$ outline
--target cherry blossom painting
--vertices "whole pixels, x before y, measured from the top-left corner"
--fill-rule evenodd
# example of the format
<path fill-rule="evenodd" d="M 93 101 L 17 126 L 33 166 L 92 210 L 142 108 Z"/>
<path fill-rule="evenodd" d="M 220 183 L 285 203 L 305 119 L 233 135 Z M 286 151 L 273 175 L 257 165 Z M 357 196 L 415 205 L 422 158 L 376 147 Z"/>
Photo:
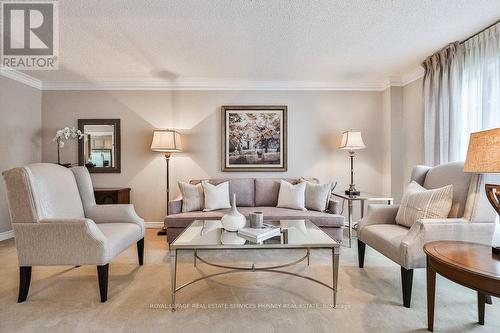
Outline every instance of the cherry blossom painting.
<path fill-rule="evenodd" d="M 222 106 L 222 135 L 223 147 L 222 171 L 286 171 L 287 159 L 287 144 L 286 140 L 287 120 L 287 106 Z"/>

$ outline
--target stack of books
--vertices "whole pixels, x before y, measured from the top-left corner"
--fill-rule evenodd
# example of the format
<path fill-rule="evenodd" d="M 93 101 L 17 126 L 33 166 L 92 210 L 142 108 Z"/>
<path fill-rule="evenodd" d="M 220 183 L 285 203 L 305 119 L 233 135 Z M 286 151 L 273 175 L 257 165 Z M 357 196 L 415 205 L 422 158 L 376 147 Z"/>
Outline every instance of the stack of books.
<path fill-rule="evenodd" d="M 257 228 L 250 228 L 246 227 L 248 228 L 243 228 L 238 230 L 238 236 L 239 236 L 251 242 L 256 243 L 261 243 L 266 240 L 280 235 L 280 228 L 275 227 Z"/>

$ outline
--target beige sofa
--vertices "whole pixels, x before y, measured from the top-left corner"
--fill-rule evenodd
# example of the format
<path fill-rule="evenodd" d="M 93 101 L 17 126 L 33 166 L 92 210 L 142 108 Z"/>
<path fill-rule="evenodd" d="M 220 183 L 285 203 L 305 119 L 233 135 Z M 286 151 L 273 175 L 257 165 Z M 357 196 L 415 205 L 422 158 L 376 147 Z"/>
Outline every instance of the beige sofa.
<path fill-rule="evenodd" d="M 342 242 L 345 219 L 340 213 L 341 208 L 340 203 L 334 200 L 330 200 L 327 211 L 321 212 L 309 210 L 303 211 L 284 208 L 277 208 L 278 195 L 280 186 L 280 179 L 260 178 L 233 178 L 231 179 L 213 179 L 207 180 L 213 184 L 219 184 L 225 181 L 229 181 L 229 192 L 236 194 L 238 210 L 246 216 L 255 211 L 260 211 L 264 213 L 264 218 L 273 220 L 290 219 L 309 219 L 332 237 Z M 219 219 L 230 210 L 226 209 L 208 212 L 198 211 L 182 213 L 182 199 L 169 201 L 169 215 L 164 219 L 164 224 L 167 229 L 167 239 L 170 244 L 193 220 L 215 220 Z M 297 183 L 301 179 L 286 179 L 293 183 Z M 202 180 L 191 180 L 190 183 L 196 184 Z"/>
<path fill-rule="evenodd" d="M 412 286 L 413 269 L 426 267 L 426 257 L 423 251 L 423 246 L 429 242 L 439 240 L 452 240 L 467 241 L 491 245 L 495 224 L 495 217 L 496 213 L 487 201 L 484 191 L 482 176 L 463 173 L 463 162 L 455 162 L 434 167 L 420 166 L 415 166 L 412 172 L 411 179 L 428 189 L 438 188 L 451 184 L 453 185 L 453 202 L 451 210 L 447 219 L 423 219 L 418 221 L 410 228 L 395 223 L 395 219 L 399 206 L 395 205 L 369 205 L 367 213 L 358 225 L 358 253 L 359 267 L 364 268 L 365 244 L 373 248 L 401 266 L 401 275 L 404 307 L 410 307 Z"/>

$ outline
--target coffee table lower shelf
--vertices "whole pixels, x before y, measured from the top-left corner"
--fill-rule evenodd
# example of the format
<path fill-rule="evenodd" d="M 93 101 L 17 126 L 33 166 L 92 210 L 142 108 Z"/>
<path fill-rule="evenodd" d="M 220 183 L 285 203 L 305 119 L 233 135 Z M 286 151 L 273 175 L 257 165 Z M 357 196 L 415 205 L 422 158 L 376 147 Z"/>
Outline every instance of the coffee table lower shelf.
<path fill-rule="evenodd" d="M 332 250 L 332 286 L 317 279 L 304 275 L 292 272 L 281 270 L 283 268 L 295 265 L 300 263 L 307 259 L 308 267 L 310 263 L 310 254 L 311 248 L 292 247 L 291 249 L 302 249 L 306 250 L 306 254 L 297 260 L 292 262 L 273 266 L 257 267 L 253 264 L 248 267 L 229 266 L 212 263 L 200 257 L 197 250 L 222 250 L 218 248 L 211 249 L 209 248 L 197 249 L 198 248 L 188 249 L 184 248 L 180 249 L 174 249 L 169 251 L 171 276 L 171 310 L 176 311 L 176 294 L 181 290 L 197 282 L 210 278 L 222 275 L 243 272 L 266 272 L 290 275 L 311 281 L 329 289 L 333 292 L 333 306 L 335 309 L 337 303 L 336 296 L 338 285 L 339 251 L 339 247 L 327 248 Z M 194 267 L 197 267 L 197 260 L 205 264 L 228 270 L 199 277 L 183 284 L 177 287 L 177 263 L 178 251 L 184 251 L 186 250 L 194 252 L 193 261 Z M 248 248 L 244 249 L 236 248 L 230 250 L 252 250 Z M 289 248 L 279 248 L 279 250 L 284 250 Z M 266 250 L 266 248 L 262 248 L 261 250 Z"/>

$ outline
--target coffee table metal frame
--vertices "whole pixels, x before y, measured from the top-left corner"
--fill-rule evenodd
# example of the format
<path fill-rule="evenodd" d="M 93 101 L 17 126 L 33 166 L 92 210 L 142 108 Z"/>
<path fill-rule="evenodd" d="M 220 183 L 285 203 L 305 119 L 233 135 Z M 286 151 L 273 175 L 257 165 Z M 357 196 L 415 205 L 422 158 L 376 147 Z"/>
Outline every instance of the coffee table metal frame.
<path fill-rule="evenodd" d="M 171 311 L 175 311 L 176 307 L 176 294 L 181 290 L 197 282 L 217 276 L 242 272 L 263 272 L 283 274 L 297 277 L 311 281 L 316 283 L 331 290 L 333 294 L 333 306 L 335 309 L 337 301 L 338 279 L 339 257 L 340 247 L 338 242 L 331 244 L 296 245 L 292 244 L 254 244 L 242 246 L 236 245 L 176 245 L 175 240 L 171 243 L 169 252 L 171 277 Z M 210 262 L 200 257 L 198 253 L 199 250 L 265 250 L 268 249 L 280 250 L 295 249 L 302 249 L 306 250 L 306 254 L 302 257 L 292 262 L 279 265 L 272 266 L 256 267 L 254 263 L 248 267 L 222 265 Z M 332 286 L 326 283 L 312 277 L 280 269 L 298 264 L 307 259 L 308 267 L 310 263 L 310 253 L 311 249 L 331 249 L 332 257 Z M 177 287 L 177 264 L 178 252 L 183 250 L 194 251 L 193 260 L 194 267 L 197 267 L 197 260 L 205 264 L 227 270 L 225 271 L 202 276 L 185 283 Z M 282 231 L 282 235 L 286 237 L 286 233 Z M 197 221 L 193 221 L 191 225 Z M 183 234 L 181 233 L 177 238 Z"/>

